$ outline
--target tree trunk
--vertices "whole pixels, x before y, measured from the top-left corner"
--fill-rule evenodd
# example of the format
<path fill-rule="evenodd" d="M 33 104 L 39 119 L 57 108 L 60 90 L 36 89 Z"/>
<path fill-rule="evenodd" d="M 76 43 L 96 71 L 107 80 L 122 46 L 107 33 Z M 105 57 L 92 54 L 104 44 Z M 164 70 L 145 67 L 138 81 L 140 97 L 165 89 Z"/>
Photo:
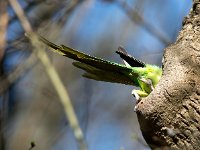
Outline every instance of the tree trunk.
<path fill-rule="evenodd" d="M 137 114 L 140 125 L 141 130 L 144 137 L 149 146 L 153 149 L 172 149 L 176 150 L 180 149 L 195 150 L 200 149 L 200 0 L 193 0 L 193 6 L 189 15 L 185 19 L 183 23 L 183 27 L 175 43 L 165 49 L 165 52 L 163 60 L 163 74 L 159 83 L 154 90 L 149 96 L 138 103 L 137 110 Z"/>

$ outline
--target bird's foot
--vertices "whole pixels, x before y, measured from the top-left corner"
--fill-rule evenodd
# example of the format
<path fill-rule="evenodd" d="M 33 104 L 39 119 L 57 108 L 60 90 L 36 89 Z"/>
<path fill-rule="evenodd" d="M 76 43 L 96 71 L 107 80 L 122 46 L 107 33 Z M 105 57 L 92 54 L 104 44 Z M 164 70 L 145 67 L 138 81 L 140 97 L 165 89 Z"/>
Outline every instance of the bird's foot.
<path fill-rule="evenodd" d="M 132 90 L 132 93 L 131 93 L 136 99 L 136 104 L 134 108 L 134 111 L 138 110 L 137 109 L 137 105 L 141 100 L 141 98 L 138 93 L 139 90 L 134 90 L 136 89 Z"/>
<path fill-rule="evenodd" d="M 132 95 L 136 98 L 136 104 L 134 108 L 134 111 L 138 110 L 137 109 L 137 105 L 142 99 L 142 97 L 147 97 L 148 95 L 149 94 L 144 91 L 138 90 L 133 89 L 132 91 Z"/>
<path fill-rule="evenodd" d="M 140 80 L 149 86 L 152 92 L 154 89 L 154 87 L 152 81 L 153 80 L 142 78 Z"/>
<path fill-rule="evenodd" d="M 132 93 L 131 94 L 136 98 L 137 102 L 141 100 L 141 98 L 138 93 L 139 90 L 134 90 L 136 89 L 132 90 Z"/>

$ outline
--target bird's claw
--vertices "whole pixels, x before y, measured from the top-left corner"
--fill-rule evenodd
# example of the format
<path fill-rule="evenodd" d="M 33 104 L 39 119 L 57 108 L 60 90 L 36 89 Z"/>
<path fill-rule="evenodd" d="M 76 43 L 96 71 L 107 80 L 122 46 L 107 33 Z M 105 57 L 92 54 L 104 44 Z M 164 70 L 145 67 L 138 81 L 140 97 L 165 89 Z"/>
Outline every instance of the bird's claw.
<path fill-rule="evenodd" d="M 137 109 L 137 104 L 141 101 L 141 97 L 139 95 L 136 91 L 137 90 L 132 90 L 132 93 L 131 93 L 136 99 L 136 104 L 134 108 L 134 111 L 138 110 Z"/>
<path fill-rule="evenodd" d="M 137 90 L 132 90 L 132 93 L 131 94 L 136 98 L 137 102 L 141 100 L 141 98 L 136 91 Z"/>
<path fill-rule="evenodd" d="M 154 89 L 154 87 L 152 81 L 153 80 L 142 78 L 140 80 L 145 83 L 150 87 L 151 91 L 155 90 Z"/>
<path fill-rule="evenodd" d="M 140 97 L 147 97 L 148 95 L 149 94 L 144 91 L 138 90 L 132 90 L 132 94 L 136 99 L 136 104 L 134 108 L 134 111 L 136 111 L 138 107 L 137 108 L 137 104 L 143 99 Z M 153 91 L 154 89 L 154 87 L 152 81 L 153 80 L 142 78 L 139 80 L 143 82 L 148 86 L 149 86 L 150 90 Z"/>

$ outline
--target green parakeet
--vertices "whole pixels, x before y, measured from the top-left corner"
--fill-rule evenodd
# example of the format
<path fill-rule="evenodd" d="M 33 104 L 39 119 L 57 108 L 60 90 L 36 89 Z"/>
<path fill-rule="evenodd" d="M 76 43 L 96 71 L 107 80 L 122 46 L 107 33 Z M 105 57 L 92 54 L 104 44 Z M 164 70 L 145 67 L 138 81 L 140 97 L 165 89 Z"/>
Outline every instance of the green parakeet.
<path fill-rule="evenodd" d="M 88 55 L 66 46 L 62 45 L 59 46 L 51 42 L 40 36 L 39 39 L 41 41 L 45 44 L 50 47 L 56 52 L 66 57 L 76 60 L 73 64 L 75 66 L 86 71 L 83 75 L 84 77 L 100 81 L 111 82 L 125 84 L 140 87 L 140 90 L 133 90 L 132 93 L 136 98 L 138 100 L 139 100 L 143 97 L 147 97 L 153 89 L 157 84 L 162 74 L 162 69 L 157 66 L 144 63 L 131 56 L 121 47 L 120 46 L 116 52 L 116 53 L 120 55 L 120 56 L 123 60 L 125 64 L 125 65 L 112 62 L 99 58 Z"/>

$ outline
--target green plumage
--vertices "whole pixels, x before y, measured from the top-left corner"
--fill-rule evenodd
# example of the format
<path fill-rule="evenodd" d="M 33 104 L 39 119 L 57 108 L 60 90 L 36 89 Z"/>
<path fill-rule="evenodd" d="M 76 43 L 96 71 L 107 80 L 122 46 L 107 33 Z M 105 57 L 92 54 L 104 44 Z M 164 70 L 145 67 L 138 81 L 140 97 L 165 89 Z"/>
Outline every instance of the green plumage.
<path fill-rule="evenodd" d="M 141 91 L 136 90 L 139 96 L 144 97 L 148 95 L 151 91 L 150 87 L 144 82 L 139 79 L 149 79 L 151 80 L 154 87 L 158 82 L 162 73 L 161 68 L 158 67 L 153 65 L 145 64 L 144 67 L 140 67 L 128 66 L 108 61 L 95 57 L 88 55 L 63 45 L 59 46 L 52 43 L 42 37 L 38 38 L 44 43 L 50 47 L 56 52 L 66 57 L 68 57 L 77 61 L 73 63 L 73 65 L 86 71 L 83 75 L 84 77 L 100 81 L 119 83 L 130 85 L 139 86 L 141 89 Z M 128 54 L 127 56 L 130 57 L 133 61 L 137 61 L 136 63 L 141 63 L 143 66 L 142 62 L 136 60 L 135 58 L 131 58 Z M 126 54 L 121 53 L 125 56 Z"/>

